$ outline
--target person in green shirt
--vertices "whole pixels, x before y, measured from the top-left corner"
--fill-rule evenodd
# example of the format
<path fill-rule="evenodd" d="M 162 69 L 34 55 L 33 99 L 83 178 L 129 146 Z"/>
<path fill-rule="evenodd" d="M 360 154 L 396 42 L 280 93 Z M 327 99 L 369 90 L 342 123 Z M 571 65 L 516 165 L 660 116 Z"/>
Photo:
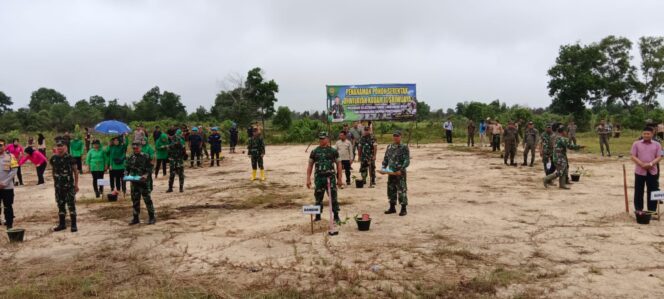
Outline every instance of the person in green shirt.
<path fill-rule="evenodd" d="M 103 186 L 98 186 L 98 180 L 104 178 L 104 174 L 108 167 L 108 160 L 107 153 L 101 148 L 101 144 L 99 140 L 94 140 L 92 143 L 92 147 L 86 155 L 86 162 L 92 175 L 92 179 L 93 187 L 95 193 L 96 199 L 103 195 Z"/>
<path fill-rule="evenodd" d="M 79 173 L 82 173 L 82 159 L 84 148 L 84 143 L 83 141 L 80 133 L 77 133 L 74 138 L 70 141 L 69 148 L 69 152 L 70 154 L 74 159 L 76 163 L 77 167 Z"/>
<path fill-rule="evenodd" d="M 125 167 L 126 154 L 129 142 L 129 138 L 126 133 L 122 136 L 114 137 L 111 141 L 111 143 L 107 149 L 108 162 L 109 168 L 109 173 L 111 181 L 110 184 L 112 193 L 114 190 L 121 191 L 126 194 L 126 185 L 123 179 L 124 175 Z"/>
<path fill-rule="evenodd" d="M 155 179 L 157 178 L 159 173 L 160 167 L 163 167 L 163 173 L 164 178 L 166 176 L 168 159 L 168 148 L 170 144 L 170 141 L 167 134 L 161 133 L 159 138 L 155 141 L 156 153 L 156 160 L 155 175 Z"/>

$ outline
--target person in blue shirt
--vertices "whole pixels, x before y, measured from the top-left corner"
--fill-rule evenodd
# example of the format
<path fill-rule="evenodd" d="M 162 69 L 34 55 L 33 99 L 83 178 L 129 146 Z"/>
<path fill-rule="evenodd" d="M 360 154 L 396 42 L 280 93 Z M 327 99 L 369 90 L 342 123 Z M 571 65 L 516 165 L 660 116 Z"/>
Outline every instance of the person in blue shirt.
<path fill-rule="evenodd" d="M 481 147 L 484 147 L 484 143 L 485 139 L 487 126 L 484 120 L 480 120 L 479 126 L 480 144 Z"/>
<path fill-rule="evenodd" d="M 208 138 L 208 142 L 210 145 L 210 155 L 211 153 L 210 159 L 211 157 L 210 167 L 213 167 L 216 161 L 217 166 L 220 166 L 220 159 L 221 161 L 220 155 L 222 148 L 222 139 L 217 127 L 213 127 L 212 129 L 212 133 Z"/>

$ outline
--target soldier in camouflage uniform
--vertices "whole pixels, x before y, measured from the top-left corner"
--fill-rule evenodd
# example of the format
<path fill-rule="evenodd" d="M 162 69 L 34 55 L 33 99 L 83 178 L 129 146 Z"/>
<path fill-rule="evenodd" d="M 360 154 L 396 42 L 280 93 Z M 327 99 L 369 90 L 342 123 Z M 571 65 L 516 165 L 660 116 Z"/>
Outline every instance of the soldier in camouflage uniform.
<path fill-rule="evenodd" d="M 183 152 L 185 143 L 183 138 L 178 135 L 174 135 L 170 137 L 170 143 L 168 146 L 168 156 L 170 169 L 170 173 L 167 193 L 173 192 L 173 186 L 176 174 L 178 176 L 179 182 L 179 192 L 183 192 L 184 180 L 185 179 L 184 172 L 184 159 Z"/>
<path fill-rule="evenodd" d="M 265 181 L 265 173 L 263 163 L 263 158 L 265 154 L 265 145 L 262 137 L 258 128 L 253 128 L 252 134 L 248 142 L 248 154 L 251 159 L 252 173 L 251 180 L 254 181 L 256 177 L 257 168 L 260 168 L 260 177 L 261 181 Z"/>
<path fill-rule="evenodd" d="M 567 186 L 569 167 L 567 156 L 567 149 L 571 149 L 576 150 L 582 147 L 572 144 L 567 137 L 567 133 L 566 129 L 562 125 L 558 129 L 558 136 L 555 147 L 554 146 L 553 160 L 556 165 L 556 172 L 548 175 L 544 179 L 544 185 L 546 189 L 552 182 L 557 176 L 559 179 L 559 188 L 564 189 L 570 189 Z"/>
<path fill-rule="evenodd" d="M 527 158 L 530 151 L 531 157 L 529 166 L 532 167 L 534 166 L 535 154 L 535 148 L 538 143 L 538 138 L 539 134 L 537 130 L 533 126 L 533 122 L 529 121 L 525 130 L 524 135 L 524 161 L 522 166 L 527 166 Z"/>
<path fill-rule="evenodd" d="M 131 181 L 131 195 L 133 206 L 133 218 L 129 225 L 134 225 L 140 223 L 139 219 L 140 209 L 140 200 L 142 196 L 149 216 L 149 220 L 148 224 L 156 224 L 154 205 L 151 199 L 152 184 L 152 180 L 151 176 L 152 172 L 152 161 L 148 154 L 141 152 L 142 144 L 135 142 L 132 145 L 133 154 L 128 157 L 125 168 L 125 174 L 129 176 L 140 176 L 140 181 Z"/>
<path fill-rule="evenodd" d="M 78 172 L 76 160 L 67 153 L 67 149 L 63 138 L 56 138 L 56 154 L 51 157 L 50 164 L 52 167 L 52 171 L 55 189 L 55 195 L 58 208 L 59 224 L 52 231 L 61 231 L 66 229 L 65 218 L 66 212 L 68 207 L 71 221 L 71 232 L 77 232 L 77 226 L 75 200 L 75 196 L 78 191 Z"/>
<path fill-rule="evenodd" d="M 549 175 L 555 171 L 555 166 L 552 160 L 552 151 L 553 147 L 552 138 L 553 133 L 551 124 L 547 124 L 545 131 L 541 136 L 540 149 L 540 154 L 544 167 L 545 175 Z M 552 163 L 550 167 L 546 167 L 548 163 Z"/>
<path fill-rule="evenodd" d="M 377 144 L 375 139 L 370 133 L 370 127 L 365 127 L 363 131 L 363 136 L 360 138 L 358 147 L 359 159 L 361 163 L 360 171 L 363 181 L 366 182 L 367 176 L 367 172 L 369 173 L 370 181 L 370 188 L 375 188 L 376 166 L 375 162 L 377 150 Z"/>
<path fill-rule="evenodd" d="M 611 132 L 610 128 L 606 125 L 604 120 L 601 120 L 600 124 L 596 129 L 597 135 L 598 133 L 600 146 L 602 156 L 604 156 L 604 150 L 605 146 L 609 157 L 611 156 L 611 154 L 609 146 L 609 140 L 611 133 Z"/>
<path fill-rule="evenodd" d="M 387 186 L 387 191 L 390 207 L 384 214 L 391 214 L 396 213 L 396 205 L 398 201 L 401 205 L 401 210 L 399 214 L 401 216 L 407 215 L 407 207 L 408 203 L 407 192 L 407 168 L 410 162 L 409 146 L 401 144 L 401 132 L 396 130 L 393 134 L 393 143 L 387 147 L 382 165 L 382 169 L 388 169 L 392 172 L 396 172 L 399 174 L 389 174 Z"/>
<path fill-rule="evenodd" d="M 513 121 L 509 121 L 507 129 L 506 128 L 503 134 L 503 138 L 504 146 L 505 151 L 503 156 L 504 160 L 504 164 L 507 165 L 508 155 L 509 157 L 511 166 L 517 166 L 514 160 L 519 142 L 519 138 L 517 129 Z"/>
<path fill-rule="evenodd" d="M 337 150 L 330 146 L 329 138 L 326 132 L 319 133 L 319 146 L 311 152 L 307 170 L 307 179 L 306 184 L 307 188 L 311 188 L 311 174 L 315 165 L 314 183 L 315 189 L 314 193 L 316 205 L 320 206 L 322 214 L 323 207 L 322 203 L 325 194 L 328 190 L 328 179 L 330 186 L 330 197 L 332 204 L 335 222 L 340 222 L 338 214 L 339 210 L 339 206 L 337 198 L 337 186 L 342 186 L 342 172 L 341 161 Z M 316 214 L 316 221 L 321 221 L 321 214 Z"/>

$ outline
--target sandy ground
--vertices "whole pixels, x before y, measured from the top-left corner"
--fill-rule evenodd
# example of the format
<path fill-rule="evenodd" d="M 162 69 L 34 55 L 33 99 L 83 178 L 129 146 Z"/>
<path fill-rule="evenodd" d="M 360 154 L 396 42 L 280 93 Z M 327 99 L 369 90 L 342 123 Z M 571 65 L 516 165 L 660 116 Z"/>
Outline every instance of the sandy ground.
<path fill-rule="evenodd" d="M 267 182 L 249 182 L 248 158 L 240 154 L 228 155 L 221 167 L 186 169 L 186 193 L 164 193 L 168 181 L 161 177 L 155 181 L 154 199 L 158 220 L 157 225 L 126 226 L 130 219 L 129 200 L 112 203 L 94 200 L 89 173 L 82 177 L 78 197 L 79 233 L 49 231 L 57 219 L 51 179 L 46 186 L 35 186 L 34 166 L 24 166 L 27 186 L 16 189 L 15 226 L 27 229 L 26 242 L 10 245 L 3 234 L 0 261 L 14 270 L 2 274 L 4 281 L 14 282 L 0 287 L 3 297 L 23 296 L 31 292 L 59 292 L 53 296 L 81 295 L 76 287 L 54 287 L 53 276 L 59 275 L 57 267 L 64 268 L 69 276 L 93 271 L 113 281 L 112 286 L 93 279 L 93 294 L 111 297 L 133 297 L 131 276 L 165 276 L 169 287 L 172 280 L 192 281 L 210 279 L 215 282 L 205 291 L 219 297 L 251 297 L 277 290 L 325 290 L 337 292 L 347 297 L 441 297 L 558 298 L 663 298 L 664 291 L 664 225 L 657 221 L 647 225 L 639 225 L 624 212 L 622 164 L 632 173 L 632 165 L 625 159 L 570 154 L 572 167 L 582 166 L 591 173 L 567 191 L 541 186 L 542 167 L 505 167 L 498 155 L 487 150 L 452 149 L 445 145 L 434 144 L 411 148 L 412 161 L 409 170 L 409 214 L 405 217 L 382 214 L 386 206 L 386 178 L 379 175 L 376 189 L 347 188 L 339 192 L 343 217 L 369 213 L 373 218 L 370 232 L 359 232 L 352 220 L 342 226 L 338 236 L 326 237 L 326 222 L 317 225 L 315 233 L 311 235 L 308 216 L 302 215 L 301 205 L 313 203 L 313 191 L 305 189 L 306 146 L 269 146 L 266 160 Z M 382 158 L 385 146 L 381 144 L 378 156 Z M 142 221 L 147 217 L 143 208 Z"/>

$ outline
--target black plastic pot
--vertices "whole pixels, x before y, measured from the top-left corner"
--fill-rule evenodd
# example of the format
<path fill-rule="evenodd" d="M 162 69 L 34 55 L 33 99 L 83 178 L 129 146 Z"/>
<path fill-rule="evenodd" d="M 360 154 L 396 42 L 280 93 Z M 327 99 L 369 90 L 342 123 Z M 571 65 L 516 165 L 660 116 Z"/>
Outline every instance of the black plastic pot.
<path fill-rule="evenodd" d="M 108 194 L 107 197 L 108 201 L 113 202 L 114 202 L 118 200 L 118 196 L 114 194 Z"/>
<path fill-rule="evenodd" d="M 23 229 L 17 228 L 15 229 L 11 229 L 7 230 L 8 237 L 11 243 L 12 242 L 22 242 L 24 238 L 24 236 L 25 230 Z"/>
<path fill-rule="evenodd" d="M 363 180 L 355 180 L 356 189 L 357 188 L 363 188 L 363 187 L 365 183 L 365 181 Z"/>
<path fill-rule="evenodd" d="M 577 174 L 571 174 L 570 177 L 571 175 L 571 180 L 574 182 L 578 182 L 580 179 L 581 175 Z"/>
<path fill-rule="evenodd" d="M 365 221 L 360 218 L 355 218 L 358 228 L 359 231 L 367 231 L 370 229 L 371 219 Z"/>
<path fill-rule="evenodd" d="M 635 213 L 636 217 L 636 220 L 638 224 L 649 224 L 652 216 L 653 215 L 649 213 L 636 211 Z"/>

